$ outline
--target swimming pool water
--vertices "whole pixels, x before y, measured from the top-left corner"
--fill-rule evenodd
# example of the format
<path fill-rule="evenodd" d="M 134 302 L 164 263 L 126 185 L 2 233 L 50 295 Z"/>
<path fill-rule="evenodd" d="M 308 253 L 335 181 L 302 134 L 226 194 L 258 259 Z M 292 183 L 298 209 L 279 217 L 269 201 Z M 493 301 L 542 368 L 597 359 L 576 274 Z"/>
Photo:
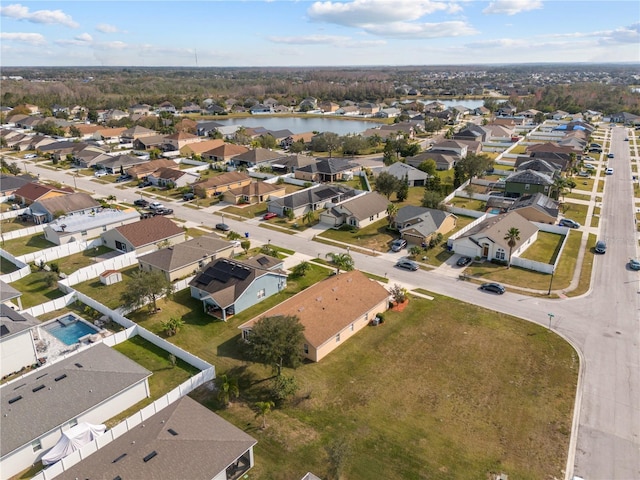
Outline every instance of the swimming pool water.
<path fill-rule="evenodd" d="M 77 321 L 66 326 L 57 321 L 45 327 L 44 327 L 46 331 L 68 345 L 73 345 L 77 343 L 80 338 L 86 335 L 98 333 L 98 330 L 83 322 Z"/>

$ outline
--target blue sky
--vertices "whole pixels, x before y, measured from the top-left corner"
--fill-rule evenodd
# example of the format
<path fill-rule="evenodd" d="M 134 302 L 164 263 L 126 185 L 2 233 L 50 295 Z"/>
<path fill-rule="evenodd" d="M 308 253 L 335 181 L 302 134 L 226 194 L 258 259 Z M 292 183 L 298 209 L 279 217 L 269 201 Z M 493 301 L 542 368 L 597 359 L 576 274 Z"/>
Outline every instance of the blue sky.
<path fill-rule="evenodd" d="M 188 1 L 103 1 L 97 0 L 18 2 L 3 0 L 0 9 L 0 52 L 2 66 L 197 66 L 237 66 L 443 65 L 550 62 L 640 62 L 640 2 L 633 0 L 571 0 L 501 0 L 487 1 L 465 0 L 450 1 L 420 0 L 273 1 L 210 0 Z"/>

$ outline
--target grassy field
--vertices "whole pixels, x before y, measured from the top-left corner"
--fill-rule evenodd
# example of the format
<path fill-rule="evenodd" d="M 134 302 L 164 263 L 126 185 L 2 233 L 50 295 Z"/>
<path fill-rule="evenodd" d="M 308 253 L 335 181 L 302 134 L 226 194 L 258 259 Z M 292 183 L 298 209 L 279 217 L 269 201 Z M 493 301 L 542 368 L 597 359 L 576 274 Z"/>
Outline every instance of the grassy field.
<path fill-rule="evenodd" d="M 133 273 L 139 269 L 137 265 L 121 270 L 123 278 L 122 282 L 116 283 L 112 285 L 103 285 L 98 278 L 90 280 L 74 285 L 73 288 L 99 301 L 111 309 L 115 309 L 121 306 L 120 297 L 126 288 L 126 283 L 130 280 Z"/>
<path fill-rule="evenodd" d="M 318 235 L 319 237 L 340 242 L 344 242 L 359 248 L 381 251 L 387 251 L 390 247 L 390 242 L 398 237 L 397 233 L 387 229 L 388 223 L 386 218 L 377 221 L 366 227 L 352 231 L 348 229 L 342 230 L 337 230 L 329 229 Z"/>
<path fill-rule="evenodd" d="M 4 233 L 8 232 L 22 229 L 33 225 L 31 223 L 27 223 L 22 221 L 17 218 L 11 218 L 13 219 L 2 220 L 0 223 L 0 231 Z"/>
<path fill-rule="evenodd" d="M 248 218 L 250 219 L 262 215 L 267 212 L 267 207 L 266 203 L 259 203 L 257 204 L 241 206 L 229 206 L 222 209 L 223 212 L 228 213 L 234 214 L 244 218 Z"/>
<path fill-rule="evenodd" d="M 585 224 L 588 207 L 587 205 L 579 204 L 576 203 L 566 202 L 561 207 L 563 213 L 566 218 L 572 219 L 583 225 Z"/>
<path fill-rule="evenodd" d="M 578 286 L 573 290 L 565 294 L 569 297 L 573 297 L 581 295 L 587 292 L 590 286 L 592 270 L 593 269 L 594 255 L 591 250 L 595 247 L 596 239 L 596 235 L 592 234 L 589 234 L 587 239 L 586 250 L 582 265 Z"/>
<path fill-rule="evenodd" d="M 486 206 L 486 201 L 482 200 L 466 198 L 462 197 L 455 197 L 449 202 L 453 205 L 457 207 L 477 211 L 484 211 Z"/>
<path fill-rule="evenodd" d="M 563 240 L 564 240 L 564 236 L 562 235 L 539 231 L 536 242 L 525 251 L 521 256 L 523 258 L 532 260 L 544 263 L 553 264 L 556 258 Z"/>
<path fill-rule="evenodd" d="M 489 472 L 503 472 L 518 480 L 558 477 L 565 464 L 577 374 L 577 358 L 568 344 L 542 327 L 440 296 L 431 301 L 413 298 L 404 313 L 388 312 L 382 327 L 365 329 L 318 364 L 308 364 L 286 374 L 295 376 L 301 388 L 296 398 L 268 415 L 268 429 L 262 430 L 253 408 L 255 401 L 264 400 L 271 371 L 247 361 L 240 350 L 238 325 L 284 299 L 283 293 L 223 323 L 204 316 L 198 303 L 184 290 L 173 301 L 161 302 L 162 312 L 150 317 L 145 310 L 131 317 L 156 333 L 162 320 L 180 314 L 187 325 L 170 340 L 217 366 L 218 374 L 229 373 L 239 378 L 242 397 L 221 411 L 211 391 L 194 392 L 195 397 L 256 438 L 256 466 L 251 473 L 252 479 L 297 479 L 310 470 L 326 479 L 331 465 L 325 450 L 341 438 L 344 456 L 344 478 L 428 478 L 432 479 L 486 478 Z M 305 285 L 298 283 L 287 295 Z M 327 269 L 316 266 L 322 277 Z"/>
<path fill-rule="evenodd" d="M 61 272 L 68 275 L 80 269 L 95 263 L 95 257 L 114 251 L 106 246 L 98 246 L 100 247 L 90 249 L 62 258 L 50 263 L 57 263 Z"/>
<path fill-rule="evenodd" d="M 22 293 L 21 300 L 23 308 L 28 308 L 64 296 L 64 293 L 58 289 L 56 284 L 50 287 L 46 286 L 46 277 L 51 272 L 41 271 L 36 271 L 23 278 L 9 284 Z"/>
<path fill-rule="evenodd" d="M 4 249 L 17 257 L 26 254 L 57 246 L 55 244 L 45 239 L 44 234 L 40 233 L 41 234 L 35 234 L 31 236 L 23 237 L 5 241 L 3 245 Z"/>

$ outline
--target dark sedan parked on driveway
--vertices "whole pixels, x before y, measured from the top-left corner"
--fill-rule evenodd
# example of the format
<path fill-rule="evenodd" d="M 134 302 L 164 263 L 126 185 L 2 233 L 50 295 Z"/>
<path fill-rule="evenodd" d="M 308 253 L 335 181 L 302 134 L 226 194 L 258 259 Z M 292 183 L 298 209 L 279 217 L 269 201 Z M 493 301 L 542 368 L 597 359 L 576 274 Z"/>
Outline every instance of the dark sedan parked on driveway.
<path fill-rule="evenodd" d="M 463 256 L 459 258 L 456 263 L 457 266 L 465 266 L 469 264 L 472 260 L 472 258 L 468 256 Z"/>

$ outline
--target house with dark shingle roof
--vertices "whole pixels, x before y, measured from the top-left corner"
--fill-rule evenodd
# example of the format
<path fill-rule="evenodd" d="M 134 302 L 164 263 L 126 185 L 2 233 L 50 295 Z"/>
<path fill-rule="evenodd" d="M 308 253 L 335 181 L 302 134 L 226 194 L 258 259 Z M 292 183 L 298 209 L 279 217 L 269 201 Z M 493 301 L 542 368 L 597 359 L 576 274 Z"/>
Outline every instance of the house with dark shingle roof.
<path fill-rule="evenodd" d="M 136 125 L 124 131 L 121 135 L 121 139 L 123 143 L 133 143 L 136 139 L 145 137 L 146 136 L 157 135 L 157 131 L 143 127 L 139 125 Z"/>
<path fill-rule="evenodd" d="M 287 280 L 287 274 L 282 270 L 283 262 L 278 259 L 264 255 L 260 255 L 246 261 L 240 261 L 227 258 L 216 259 L 204 267 L 202 271 L 189 283 L 192 297 L 202 301 L 204 310 L 208 314 L 225 321 L 233 315 L 237 314 L 286 288 Z"/>
<path fill-rule="evenodd" d="M 16 190 L 23 186 L 29 184 L 37 179 L 28 174 L 20 175 L 11 175 L 2 173 L 4 174 L 0 174 L 0 196 L 10 196 L 14 194 Z"/>
<path fill-rule="evenodd" d="M 313 285 L 238 327 L 242 332 L 243 339 L 250 342 L 252 326 L 258 321 L 280 316 L 296 316 L 304 327 L 305 342 L 302 348 L 302 356 L 316 363 L 368 325 L 379 314 L 387 310 L 389 303 L 389 294 L 385 288 L 359 271 L 354 270 L 329 277 Z"/>
<path fill-rule="evenodd" d="M 453 152 L 445 151 L 438 151 L 430 150 L 405 159 L 406 164 L 410 165 L 417 168 L 424 162 L 428 160 L 433 160 L 436 164 L 436 170 L 449 170 L 454 167 L 457 162 L 461 157 Z M 464 145 L 467 149 L 468 146 Z"/>
<path fill-rule="evenodd" d="M 110 156 L 100 157 L 100 159 L 94 163 L 94 167 L 106 170 L 109 174 L 115 174 L 122 171 L 126 171 L 131 167 L 149 162 L 147 158 L 141 156 L 125 155 L 119 155 L 115 156 Z"/>
<path fill-rule="evenodd" d="M 292 211 L 295 218 L 299 217 L 310 211 L 315 211 L 344 201 L 357 195 L 357 191 L 350 188 L 332 185 L 315 185 L 315 186 L 289 194 L 279 198 L 271 198 L 267 203 L 268 211 L 285 217 L 288 211 Z"/>
<path fill-rule="evenodd" d="M 36 201 L 66 195 L 73 193 L 73 189 L 66 187 L 60 187 L 60 188 L 36 182 L 30 182 L 17 189 L 14 193 L 15 199 L 20 203 L 26 205 L 31 205 Z"/>
<path fill-rule="evenodd" d="M 71 424 L 86 422 L 99 425 L 151 395 L 148 382 L 151 373 L 120 353 L 99 342 L 93 346 L 59 361 L 38 369 L 16 381 L 3 384 L 0 390 L 0 396 L 3 407 L 2 429 L 0 429 L 0 460 L 3 478 L 9 478 L 37 463 L 48 450 L 55 445 L 63 432 Z"/>
<path fill-rule="evenodd" d="M 541 158 L 523 157 L 517 157 L 515 164 L 516 171 L 529 170 L 537 171 L 551 176 L 552 178 L 559 174 L 561 170 L 557 165 L 549 161 L 547 161 Z"/>
<path fill-rule="evenodd" d="M 344 179 L 347 174 L 352 174 L 362 168 L 359 165 L 340 158 L 331 158 L 327 159 L 322 159 L 313 164 L 298 168 L 294 174 L 294 178 L 306 181 L 313 182 L 327 183 L 334 182 Z"/>
<path fill-rule="evenodd" d="M 363 228 L 379 220 L 387 217 L 387 209 L 389 202 L 385 197 L 376 192 L 368 192 L 366 193 L 345 201 L 332 207 L 321 213 L 319 218 L 320 223 L 328 225 L 332 227 L 339 227 L 343 225 L 349 225 L 356 228 Z"/>
<path fill-rule="evenodd" d="M 154 171 L 146 176 L 147 181 L 156 186 L 173 188 L 182 187 L 193 184 L 199 180 L 200 176 L 198 173 L 181 170 L 174 163 L 174 167 L 164 167 Z"/>
<path fill-rule="evenodd" d="M 168 246 L 185 241 L 185 230 L 164 216 L 155 216 L 150 218 L 141 220 L 137 222 L 125 225 L 106 231 L 101 235 L 104 245 L 112 249 L 125 252 L 135 251 L 139 254 L 149 252 L 157 249 L 159 245 L 164 246 Z"/>
<path fill-rule="evenodd" d="M 235 157 L 250 150 L 248 148 L 241 145 L 226 143 L 202 153 L 203 158 L 217 162 L 228 162 L 232 161 Z"/>
<path fill-rule="evenodd" d="M 64 215 L 82 214 L 97 210 L 101 205 L 88 194 L 84 193 L 72 193 L 64 195 L 38 200 L 31 204 L 28 211 L 32 216 L 34 223 L 38 224 L 52 222 L 57 216 Z"/>
<path fill-rule="evenodd" d="M 162 168 L 168 167 L 171 168 L 179 168 L 178 164 L 174 161 L 169 159 L 156 159 L 154 160 L 150 160 L 144 163 L 131 167 L 127 170 L 127 174 L 131 175 L 135 179 L 143 179 L 148 175 Z"/>
<path fill-rule="evenodd" d="M 233 160 L 234 165 L 239 166 L 253 167 L 274 162 L 283 157 L 284 155 L 265 148 L 256 148 L 236 156 Z"/>
<path fill-rule="evenodd" d="M 456 238 L 450 241 L 451 249 L 456 253 L 474 258 L 478 257 L 490 260 L 495 259 L 503 261 L 508 261 L 510 248 L 505 237 L 511 228 L 518 228 L 520 240 L 517 240 L 512 252 L 514 256 L 518 256 L 537 240 L 538 228 L 518 213 L 514 211 L 494 216 L 490 216 Z"/>
<path fill-rule="evenodd" d="M 533 170 L 523 170 L 512 172 L 505 180 L 505 196 L 512 197 L 518 197 L 527 194 L 542 193 L 549 196 L 554 181 L 553 176 Z"/>
<path fill-rule="evenodd" d="M 196 273 L 207 264 L 216 259 L 232 257 L 234 252 L 234 244 L 215 235 L 210 233 L 140 256 L 138 260 L 141 270 L 150 272 L 155 271 L 162 272 L 169 281 L 174 281 Z"/>
<path fill-rule="evenodd" d="M 418 245 L 427 244 L 439 234 L 443 235 L 454 229 L 457 223 L 457 216 L 443 210 L 426 208 L 417 206 L 406 206 L 399 209 L 395 218 L 394 225 L 400 233 L 401 238 L 405 239 L 409 243 Z"/>
<path fill-rule="evenodd" d="M 254 464 L 253 448 L 258 441 L 188 396 L 184 396 L 159 411 L 125 433 L 102 447 L 58 476 L 62 480 L 94 478 L 99 471 L 100 478 L 111 479 L 178 479 L 201 480 L 242 478 Z"/>

